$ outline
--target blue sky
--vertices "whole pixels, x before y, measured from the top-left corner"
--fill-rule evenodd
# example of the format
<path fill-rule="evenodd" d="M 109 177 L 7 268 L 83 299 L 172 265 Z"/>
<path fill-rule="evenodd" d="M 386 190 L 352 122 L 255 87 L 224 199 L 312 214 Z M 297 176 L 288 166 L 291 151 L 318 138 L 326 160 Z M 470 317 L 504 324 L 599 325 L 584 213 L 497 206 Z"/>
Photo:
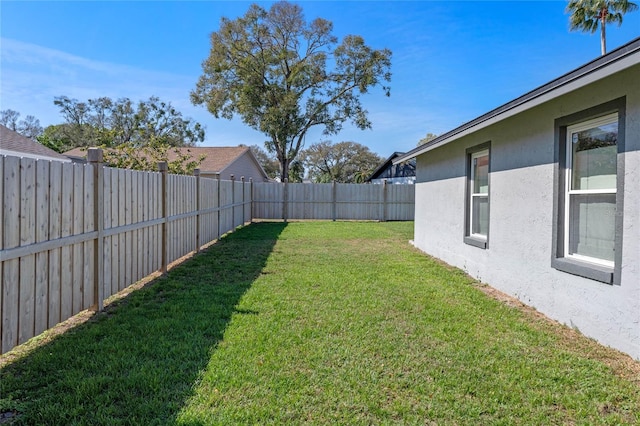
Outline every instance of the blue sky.
<path fill-rule="evenodd" d="M 384 97 L 380 89 L 361 97 L 374 129 L 363 131 L 347 125 L 341 134 L 326 137 L 316 130 L 307 136 L 306 145 L 325 139 L 335 142 L 356 141 L 385 157 L 396 151 L 409 151 L 427 133 L 443 133 L 529 91 L 597 57 L 600 53 L 599 36 L 569 31 L 564 1 L 299 1 L 308 20 L 319 17 L 333 21 L 335 35 L 341 38 L 348 34 L 359 34 L 373 48 L 389 48 L 393 51 L 391 97 Z M 208 130 L 204 146 L 262 145 L 266 137 L 242 124 L 241 119 L 217 120 L 203 108 L 190 105 L 189 94 L 201 73 L 201 64 L 210 51 L 209 34 L 218 29 L 221 16 L 234 18 L 244 14 L 252 2 L 234 1 L 72 1 L 5 1 L 0 2 L 0 109 L 18 110 L 22 116 L 35 115 L 44 126 L 63 122 L 53 102 L 54 97 L 63 95 L 80 100 L 105 96 L 115 99 L 125 97 L 137 101 L 155 95 L 177 107 L 183 114 L 203 124 Z M 640 12 L 626 14 L 622 27 L 608 27 L 608 46 L 610 51 L 640 36 Z M 266 8 L 273 2 L 256 2 Z"/>

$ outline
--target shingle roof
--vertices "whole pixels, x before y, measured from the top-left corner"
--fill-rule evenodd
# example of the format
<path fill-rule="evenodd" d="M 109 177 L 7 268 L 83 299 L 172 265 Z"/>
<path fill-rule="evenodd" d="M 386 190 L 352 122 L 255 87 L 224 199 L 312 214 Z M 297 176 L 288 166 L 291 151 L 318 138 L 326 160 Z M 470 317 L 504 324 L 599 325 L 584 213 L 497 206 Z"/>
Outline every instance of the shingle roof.
<path fill-rule="evenodd" d="M 248 151 L 253 156 L 248 147 L 244 146 L 236 147 L 182 147 L 174 148 L 182 154 L 190 154 L 196 159 L 202 155 L 206 157 L 199 166 L 201 172 L 210 173 L 219 173 Z M 63 153 L 69 157 L 80 158 L 86 158 L 87 152 L 86 148 L 80 147 Z M 177 155 L 173 149 L 168 150 L 168 160 L 172 161 L 176 159 Z"/>
<path fill-rule="evenodd" d="M 404 155 L 404 152 L 398 152 L 396 151 L 390 156 L 381 164 L 377 167 L 367 179 L 366 181 L 370 181 L 375 178 L 377 177 L 377 175 L 387 168 L 387 167 L 391 165 L 393 160 L 394 159 L 402 155 Z"/>
<path fill-rule="evenodd" d="M 70 161 L 67 157 L 56 152 L 46 147 L 39 143 L 21 135 L 3 125 L 0 125 L 0 154 L 20 156 L 36 158 L 51 159 L 66 161 Z"/>

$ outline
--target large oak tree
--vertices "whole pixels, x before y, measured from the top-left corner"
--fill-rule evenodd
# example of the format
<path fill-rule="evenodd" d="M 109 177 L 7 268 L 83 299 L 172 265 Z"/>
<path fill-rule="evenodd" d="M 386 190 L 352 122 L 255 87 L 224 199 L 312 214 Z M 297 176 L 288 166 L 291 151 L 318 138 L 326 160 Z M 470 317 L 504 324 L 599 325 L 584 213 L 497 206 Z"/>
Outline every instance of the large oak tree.
<path fill-rule="evenodd" d="M 384 160 L 384 159 L 373 152 L 367 147 L 359 143 L 347 141 L 334 144 L 328 141 L 324 141 L 312 145 L 302 153 L 308 172 L 308 177 L 315 182 L 327 183 L 334 181 L 340 183 L 363 183 Z"/>
<path fill-rule="evenodd" d="M 191 95 L 192 103 L 205 106 L 214 116 L 230 119 L 235 115 L 241 116 L 243 122 L 268 136 L 265 147 L 276 156 L 280 164 L 282 180 L 288 179 L 290 167 L 303 146 L 305 135 L 313 126 L 321 126 L 325 134 L 337 134 L 348 119 L 361 129 L 372 127 L 358 96 L 379 85 L 388 96 L 390 88 L 384 84 L 390 81 L 391 51 L 387 49 L 376 50 L 366 45 L 362 36 L 347 35 L 340 44 L 332 32 L 332 22 L 319 18 L 306 23 L 301 6 L 286 2 L 273 3 L 268 11 L 257 5 L 252 5 L 244 16 L 234 20 L 222 18 L 219 30 L 211 34 L 211 51 L 203 66 L 203 73 Z"/>

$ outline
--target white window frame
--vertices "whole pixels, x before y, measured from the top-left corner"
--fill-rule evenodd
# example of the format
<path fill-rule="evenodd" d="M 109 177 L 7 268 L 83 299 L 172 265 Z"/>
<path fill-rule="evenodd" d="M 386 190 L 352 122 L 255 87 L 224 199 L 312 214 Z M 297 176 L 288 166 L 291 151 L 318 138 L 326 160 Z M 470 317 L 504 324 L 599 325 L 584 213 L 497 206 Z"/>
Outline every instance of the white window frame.
<path fill-rule="evenodd" d="M 570 253 L 569 233 L 571 228 L 570 221 L 571 195 L 617 194 L 617 188 L 608 189 L 578 190 L 571 189 L 573 166 L 573 156 L 572 135 L 579 131 L 589 129 L 603 125 L 615 123 L 618 124 L 618 113 L 613 113 L 604 116 L 589 120 L 567 127 L 565 144 L 566 154 L 565 186 L 564 190 L 565 194 L 564 221 L 564 256 L 576 260 L 612 268 L 614 267 L 614 262 L 606 260 L 583 255 Z"/>
<path fill-rule="evenodd" d="M 474 198 L 485 197 L 489 200 L 489 180 L 487 180 L 487 192 L 485 193 L 477 192 L 479 193 L 474 192 L 475 186 L 474 160 L 486 156 L 488 164 L 490 160 L 489 155 L 489 148 L 471 153 L 469 176 L 470 187 L 469 194 L 469 203 L 468 207 L 469 211 L 469 237 L 475 238 L 487 241 L 487 235 L 473 232 L 474 214 L 473 216 Z"/>

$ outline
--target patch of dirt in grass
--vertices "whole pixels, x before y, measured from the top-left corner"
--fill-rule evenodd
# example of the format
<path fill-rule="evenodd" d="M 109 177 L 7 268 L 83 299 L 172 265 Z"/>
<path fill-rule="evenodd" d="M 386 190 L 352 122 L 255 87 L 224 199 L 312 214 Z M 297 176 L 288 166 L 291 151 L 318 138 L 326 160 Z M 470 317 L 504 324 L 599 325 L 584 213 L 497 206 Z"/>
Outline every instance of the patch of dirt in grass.
<path fill-rule="evenodd" d="M 513 297 L 482 283 L 476 283 L 475 287 L 490 297 L 501 302 L 510 307 L 520 311 L 535 324 L 553 332 L 560 336 L 558 344 L 562 345 L 562 349 L 583 355 L 590 359 L 599 361 L 610 367 L 615 374 L 624 379 L 631 382 L 640 387 L 640 361 L 636 361 L 630 356 L 614 349 L 604 346 L 585 336 L 577 330 L 569 327 L 551 319 L 528 305 Z"/>

